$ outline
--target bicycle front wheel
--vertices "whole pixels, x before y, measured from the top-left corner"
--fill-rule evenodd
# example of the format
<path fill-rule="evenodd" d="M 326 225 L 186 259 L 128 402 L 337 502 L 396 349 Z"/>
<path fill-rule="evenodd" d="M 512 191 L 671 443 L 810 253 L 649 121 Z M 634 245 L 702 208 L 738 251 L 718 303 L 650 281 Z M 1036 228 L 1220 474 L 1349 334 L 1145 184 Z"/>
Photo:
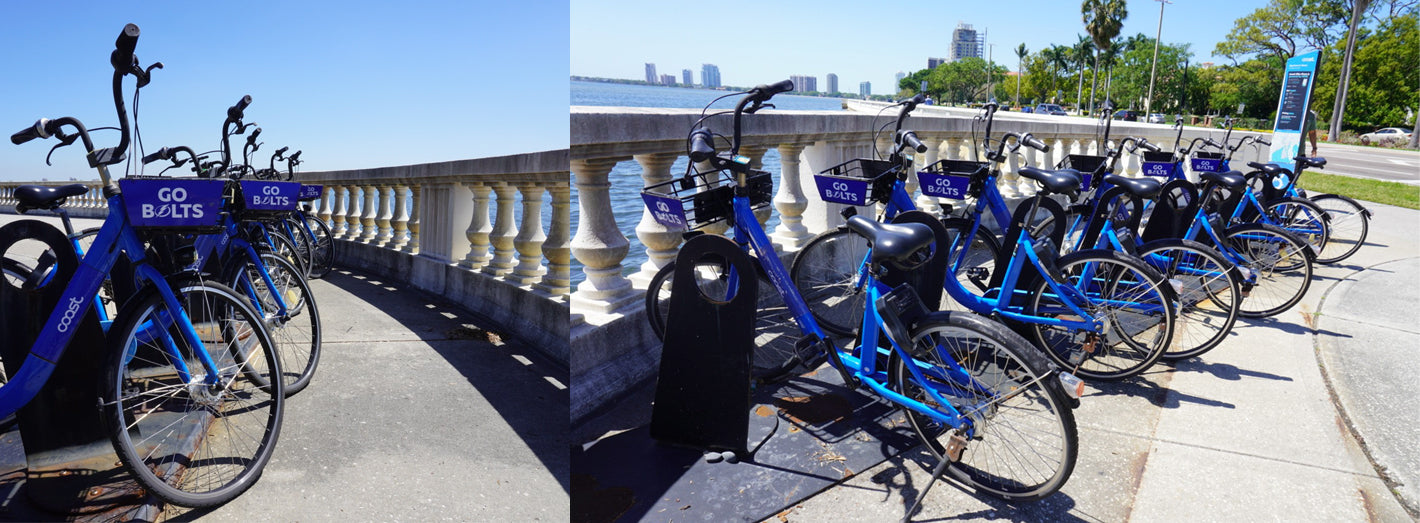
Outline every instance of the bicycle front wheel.
<path fill-rule="evenodd" d="M 763 382 L 772 382 L 785 378 L 802 360 L 795 343 L 802 334 L 791 312 L 760 266 L 756 264 L 758 291 L 755 324 L 755 346 L 751 368 L 754 379 Z M 662 268 L 651 281 L 646 296 L 647 315 L 653 331 L 660 340 L 665 339 L 666 320 L 670 307 L 676 262 L 672 261 Z M 729 276 L 725 263 L 705 259 L 693 269 L 697 286 L 704 295 L 719 300 L 726 299 L 734 290 L 729 284 Z"/>
<path fill-rule="evenodd" d="M 1368 233 L 1369 215 L 1360 204 L 1348 197 L 1332 194 L 1324 194 L 1312 197 L 1311 201 L 1324 211 L 1329 217 L 1330 234 L 1326 245 L 1317 258 L 1316 262 L 1327 264 L 1339 262 L 1353 255 L 1364 243 Z"/>
<path fill-rule="evenodd" d="M 314 216 L 306 216 L 306 223 L 314 237 L 312 241 L 309 278 L 324 278 L 333 268 L 335 252 L 332 236 L 329 226 L 322 220 Z"/>
<path fill-rule="evenodd" d="M 263 319 L 264 325 L 276 343 L 287 398 L 308 387 L 319 361 L 322 339 L 321 323 L 318 308 L 308 284 L 297 267 L 284 258 L 271 253 L 261 253 L 261 262 L 275 287 L 266 284 L 262 268 L 243 257 L 234 261 L 227 280 L 231 288 L 246 296 Z M 286 306 L 286 312 L 282 312 L 276 300 L 279 295 Z"/>
<path fill-rule="evenodd" d="M 110 355 L 102 406 L 112 443 L 123 465 L 148 492 L 169 503 L 187 507 L 210 507 L 229 501 L 252 486 L 271 457 L 282 421 L 283 388 L 280 380 L 270 379 L 280 369 L 274 345 L 254 310 L 231 289 L 212 283 L 186 282 L 172 286 L 183 310 L 171 312 L 155 289 L 148 288 L 125 307 L 109 336 Z M 194 347 L 181 335 L 175 322 L 176 312 L 187 313 L 201 343 Z M 200 353 L 205 353 L 217 366 L 211 370 L 201 363 Z"/>
<path fill-rule="evenodd" d="M 893 389 L 940 412 L 944 407 L 926 391 L 934 391 L 970 422 L 969 426 L 953 427 L 911 409 L 905 409 L 914 431 L 938 460 L 959 456 L 947 470 L 954 478 L 992 496 L 1011 501 L 1041 500 L 1059 490 L 1070 476 L 1076 463 L 1078 440 L 1076 424 L 1066 396 L 1052 368 L 1026 340 L 999 324 L 974 314 L 958 312 L 938 312 L 920 321 L 911 338 L 921 358 L 905 360 L 894 352 L 890 368 Z M 909 364 L 923 377 L 920 382 L 908 368 Z"/>
<path fill-rule="evenodd" d="M 819 234 L 796 254 L 790 269 L 791 278 L 818 324 L 827 331 L 841 335 L 850 335 L 859 327 L 863 317 L 864 303 L 866 294 L 857 288 L 859 270 L 867 257 L 869 249 L 866 239 L 843 228 L 838 228 Z"/>
<path fill-rule="evenodd" d="M 1085 379 L 1118 380 L 1139 374 L 1155 363 L 1172 343 L 1176 314 L 1173 293 L 1164 289 L 1162 276 L 1136 259 L 1117 251 L 1087 250 L 1063 256 L 1056 262 L 1065 280 L 1059 283 L 1070 286 L 1084 296 L 1085 302 L 1074 305 L 1105 324 L 1099 331 L 1036 322 L 1029 325 L 1037 344 L 1055 363 Z M 1042 278 L 1033 288 L 1027 313 L 1032 316 L 1082 320 Z"/>

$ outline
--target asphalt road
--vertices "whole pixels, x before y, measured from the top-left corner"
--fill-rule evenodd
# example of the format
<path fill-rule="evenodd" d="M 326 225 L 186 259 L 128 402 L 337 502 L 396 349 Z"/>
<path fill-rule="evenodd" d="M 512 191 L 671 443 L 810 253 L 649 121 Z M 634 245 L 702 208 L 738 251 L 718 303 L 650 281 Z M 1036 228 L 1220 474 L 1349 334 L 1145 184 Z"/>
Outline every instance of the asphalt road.
<path fill-rule="evenodd" d="M 1318 142 L 1318 154 L 1328 160 L 1327 168 L 1320 172 L 1415 184 L 1420 184 L 1420 152 L 1413 151 L 1323 143 Z"/>

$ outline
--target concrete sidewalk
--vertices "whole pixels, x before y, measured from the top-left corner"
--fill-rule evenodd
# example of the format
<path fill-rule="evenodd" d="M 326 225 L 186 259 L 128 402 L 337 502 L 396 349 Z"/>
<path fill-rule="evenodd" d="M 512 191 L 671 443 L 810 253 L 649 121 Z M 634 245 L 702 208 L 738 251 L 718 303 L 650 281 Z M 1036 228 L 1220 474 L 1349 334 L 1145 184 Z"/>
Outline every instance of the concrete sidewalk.
<path fill-rule="evenodd" d="M 1060 493 L 1038 503 L 1015 506 L 982 496 L 948 482 L 935 486 L 914 520 L 1117 521 L 1411 521 L 1420 513 L 1420 431 L 1417 427 L 1420 329 L 1416 327 L 1420 300 L 1420 211 L 1367 203 L 1374 212 L 1367 244 L 1353 257 L 1334 266 L 1319 266 L 1304 301 L 1274 318 L 1239 321 L 1229 339 L 1208 354 L 1175 366 L 1159 365 L 1141 377 L 1123 383 L 1092 386 L 1076 415 L 1080 430 L 1079 464 Z M 931 457 L 919 448 L 898 456 L 791 507 L 777 516 L 782 521 L 898 521 L 930 477 Z"/>

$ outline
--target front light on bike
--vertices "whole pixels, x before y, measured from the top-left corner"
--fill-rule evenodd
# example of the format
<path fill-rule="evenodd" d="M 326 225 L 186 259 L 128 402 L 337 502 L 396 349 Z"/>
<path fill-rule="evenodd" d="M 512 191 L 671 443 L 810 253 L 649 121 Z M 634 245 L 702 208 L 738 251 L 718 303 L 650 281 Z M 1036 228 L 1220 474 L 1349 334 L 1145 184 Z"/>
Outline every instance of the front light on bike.
<path fill-rule="evenodd" d="M 1084 392 L 1085 383 L 1079 378 L 1068 372 L 1061 371 L 1058 375 L 1060 381 L 1065 391 L 1071 398 L 1076 399 L 1081 398 Z"/>

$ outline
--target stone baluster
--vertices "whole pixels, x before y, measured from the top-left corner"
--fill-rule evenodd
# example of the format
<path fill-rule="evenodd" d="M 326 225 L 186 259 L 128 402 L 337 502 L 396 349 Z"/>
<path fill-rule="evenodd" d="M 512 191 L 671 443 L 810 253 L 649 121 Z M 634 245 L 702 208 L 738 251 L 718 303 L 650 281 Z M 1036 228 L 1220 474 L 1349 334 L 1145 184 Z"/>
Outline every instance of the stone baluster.
<path fill-rule="evenodd" d="M 410 188 L 402 183 L 398 183 L 392 187 L 392 193 L 394 200 L 394 213 L 391 222 L 392 235 L 384 246 L 397 251 L 401 251 L 408 241 L 407 237 L 409 217 L 408 201 L 410 193 Z"/>
<path fill-rule="evenodd" d="M 510 272 L 516 266 L 514 240 L 518 232 L 514 217 L 517 188 L 505 182 L 494 182 L 491 189 L 496 197 L 496 210 L 493 228 L 489 235 L 489 241 L 493 248 L 493 258 L 482 268 L 483 273 L 498 276 L 502 276 Z"/>
<path fill-rule="evenodd" d="M 642 220 L 636 225 L 635 234 L 646 249 L 647 261 L 641 266 L 639 271 L 630 276 L 631 281 L 638 287 L 645 287 L 659 270 L 675 259 L 678 247 L 682 240 L 681 231 L 669 229 L 655 220 L 650 210 L 643 205 Z M 674 153 L 658 153 L 634 156 L 641 168 L 644 188 L 671 180 L 670 168 L 679 156 Z"/>
<path fill-rule="evenodd" d="M 629 249 L 629 243 L 616 224 L 609 195 L 609 173 L 620 159 L 614 158 L 576 159 L 570 162 L 579 193 L 579 220 L 577 232 L 571 243 L 572 254 L 584 265 L 585 280 L 578 285 L 571 298 L 574 313 L 579 310 L 608 313 L 636 301 L 638 297 L 633 291 L 630 281 L 622 275 L 621 264 Z"/>
<path fill-rule="evenodd" d="M 335 203 L 339 197 L 334 188 L 328 184 L 324 184 L 322 191 L 322 197 L 317 202 L 318 206 L 315 209 L 315 215 L 324 223 L 329 227 L 331 224 L 331 217 Z"/>
<path fill-rule="evenodd" d="M 808 201 L 802 187 L 801 178 L 801 154 L 805 148 L 805 144 L 780 144 L 777 148 L 780 155 L 781 167 L 781 177 L 779 187 L 773 200 L 774 207 L 779 211 L 780 222 L 773 231 L 771 239 L 786 252 L 797 251 L 814 236 L 803 225 L 803 214 L 808 206 Z"/>
<path fill-rule="evenodd" d="M 547 269 L 541 281 L 535 287 L 547 295 L 560 296 L 568 294 L 570 290 L 571 257 L 570 240 L 570 184 L 554 184 L 548 188 L 552 201 L 551 222 L 548 235 L 542 246 L 543 255 L 547 260 Z"/>
<path fill-rule="evenodd" d="M 353 203 L 353 196 L 347 186 L 332 186 L 332 190 L 335 194 L 333 204 L 334 211 L 332 217 L 332 232 L 333 238 L 343 238 L 348 231 L 348 225 L 346 216 L 349 208 Z"/>
<path fill-rule="evenodd" d="M 489 253 L 490 245 L 490 234 L 493 229 L 489 216 L 491 187 L 479 182 L 470 182 L 463 184 L 472 192 L 473 206 L 472 216 L 465 234 L 471 249 L 465 258 L 459 262 L 460 266 L 475 270 L 482 268 L 491 257 Z"/>
<path fill-rule="evenodd" d="M 411 185 L 410 190 L 412 198 L 412 205 L 407 226 L 409 234 L 407 243 L 401 248 L 401 252 L 412 254 L 418 254 L 420 249 L 421 201 L 424 184 L 416 184 Z"/>
<path fill-rule="evenodd" d="M 905 189 L 909 195 L 919 190 L 919 182 L 916 172 L 926 168 L 937 162 L 940 154 L 941 140 L 933 136 L 918 136 L 928 148 L 925 153 L 913 153 L 916 157 L 915 163 L 906 175 Z M 919 209 L 941 217 L 943 211 L 935 198 L 927 196 L 924 192 L 920 192 L 915 199 L 915 204 Z"/>
<path fill-rule="evenodd" d="M 356 185 L 349 186 L 350 192 L 350 198 L 348 212 L 346 218 L 347 226 L 348 230 L 345 239 L 353 241 L 358 240 L 364 226 L 361 220 L 361 215 L 362 207 L 367 208 L 371 206 L 367 203 L 361 203 L 365 201 L 364 196 L 372 195 L 369 190 Z"/>
<path fill-rule="evenodd" d="M 371 185 L 363 186 L 364 199 L 360 221 L 362 227 L 361 234 L 356 240 L 362 243 L 372 243 L 376 238 L 378 233 L 377 220 L 383 203 L 379 188 Z"/>
<path fill-rule="evenodd" d="M 391 243 L 393 239 L 393 233 L 392 224 L 394 203 L 396 192 L 393 185 L 381 185 L 376 187 L 376 194 L 379 202 L 376 209 L 375 225 L 377 230 L 376 235 L 371 239 L 370 243 L 377 246 L 383 247 Z"/>
<path fill-rule="evenodd" d="M 521 193 L 522 219 L 518 227 L 518 233 L 512 242 L 518 254 L 518 263 L 509 279 L 523 285 L 532 285 L 539 280 L 546 270 L 541 264 L 543 256 L 542 247 L 547 237 L 542 231 L 541 214 L 542 198 L 545 188 L 541 185 L 529 183 L 518 185 L 517 190 Z"/>

